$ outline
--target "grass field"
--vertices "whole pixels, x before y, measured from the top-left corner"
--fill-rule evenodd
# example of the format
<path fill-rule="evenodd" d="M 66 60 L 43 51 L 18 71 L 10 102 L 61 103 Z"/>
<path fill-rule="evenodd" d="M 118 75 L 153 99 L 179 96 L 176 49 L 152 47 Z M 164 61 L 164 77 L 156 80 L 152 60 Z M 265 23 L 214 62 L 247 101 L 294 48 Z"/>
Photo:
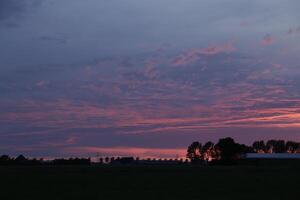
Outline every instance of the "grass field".
<path fill-rule="evenodd" d="M 218 199 L 227 200 L 236 199 L 243 200 L 252 199 L 275 200 L 279 199 L 286 200 L 295 200 L 300 198 L 300 167 L 259 167 L 223 166 L 213 167 L 179 166 L 114 166 L 88 167 L 70 166 L 68 167 L 0 167 L 1 185 L 1 199 L 5 200 L 18 199 L 28 200 L 35 199 L 49 199 L 53 200 L 64 199 L 80 199 L 85 200 L 102 199 L 106 200 L 115 199 L 170 199 L 174 200 L 179 199 L 183 200 Z"/>

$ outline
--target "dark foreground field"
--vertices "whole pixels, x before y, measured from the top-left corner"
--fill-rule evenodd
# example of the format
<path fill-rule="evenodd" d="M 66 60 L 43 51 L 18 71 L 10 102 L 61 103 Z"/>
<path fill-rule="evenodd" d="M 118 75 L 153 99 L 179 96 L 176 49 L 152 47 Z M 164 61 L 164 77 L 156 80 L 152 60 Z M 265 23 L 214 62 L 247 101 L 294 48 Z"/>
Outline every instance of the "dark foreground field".
<path fill-rule="evenodd" d="M 242 167 L 238 166 L 232 167 L 203 167 L 181 166 L 135 166 L 127 167 L 123 166 L 101 167 L 77 167 L 0 167 L 1 185 L 1 199 L 5 200 L 18 199 L 28 200 L 35 199 L 49 199 L 53 200 L 57 199 L 78 199 L 87 200 L 102 199 L 106 200 L 113 199 L 179 199 L 183 200 L 202 199 L 210 199 L 227 200 L 237 199 L 241 200 L 252 199 L 274 200 L 278 199 L 289 200 L 299 199 L 300 195 L 300 167 Z"/>

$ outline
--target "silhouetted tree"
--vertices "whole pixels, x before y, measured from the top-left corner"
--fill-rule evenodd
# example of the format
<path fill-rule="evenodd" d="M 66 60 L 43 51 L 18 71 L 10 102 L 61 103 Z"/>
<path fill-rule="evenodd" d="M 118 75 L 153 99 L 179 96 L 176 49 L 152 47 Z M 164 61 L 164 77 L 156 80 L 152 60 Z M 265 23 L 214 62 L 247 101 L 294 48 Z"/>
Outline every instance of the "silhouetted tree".
<path fill-rule="evenodd" d="M 282 153 L 286 152 L 285 141 L 283 140 L 278 140 L 275 147 L 275 152 L 278 153 Z"/>
<path fill-rule="evenodd" d="M 271 140 L 267 141 L 267 152 L 270 153 L 282 153 L 286 152 L 285 141 L 283 140 Z"/>
<path fill-rule="evenodd" d="M 266 150 L 266 146 L 264 142 L 265 141 L 255 141 L 252 146 L 253 150 L 257 153 L 264 153 Z"/>
<path fill-rule="evenodd" d="M 205 144 L 202 148 L 202 158 L 207 161 L 213 159 L 215 158 L 213 158 L 214 154 L 214 143 L 213 143 L 210 141 L 206 143 Z"/>
<path fill-rule="evenodd" d="M 5 162 L 9 161 L 10 160 L 12 159 L 7 155 L 3 155 L 0 157 L 0 161 Z"/>
<path fill-rule="evenodd" d="M 237 143 L 235 143 L 234 139 L 228 137 L 226 138 L 220 139 L 218 143 L 217 142 L 217 147 L 218 147 L 221 153 L 221 159 L 224 160 L 233 160 L 238 159 L 242 156 L 241 155 L 245 153 L 245 150 L 243 146 Z"/>
<path fill-rule="evenodd" d="M 267 153 L 271 153 L 275 152 L 274 148 L 275 148 L 277 142 L 275 141 L 277 140 L 268 140 L 266 144 L 266 151 Z"/>
<path fill-rule="evenodd" d="M 115 157 L 111 157 L 110 161 L 112 164 L 115 160 Z"/>
<path fill-rule="evenodd" d="M 252 146 L 248 146 L 244 144 L 239 144 L 240 152 L 243 156 L 244 154 L 249 153 L 255 153 L 255 152 Z"/>
<path fill-rule="evenodd" d="M 2 155 L 0 158 L 0 165 L 9 165 L 14 161 L 7 155 Z"/>
<path fill-rule="evenodd" d="M 51 163 L 51 164 L 56 165 L 90 165 L 91 163 L 91 159 L 89 158 L 85 159 L 87 158 L 70 158 L 68 159 L 54 159 Z"/>
<path fill-rule="evenodd" d="M 197 142 L 193 142 L 188 148 L 187 151 L 187 155 L 186 155 L 191 161 L 192 162 L 199 162 L 201 159 L 201 153 L 202 147 L 201 143 Z"/>
<path fill-rule="evenodd" d="M 27 160 L 28 161 L 23 155 L 19 155 L 15 160 L 16 165 L 17 164 L 21 164 L 20 165 L 26 164 Z"/>
<path fill-rule="evenodd" d="M 214 145 L 214 143 L 210 141 L 208 142 L 206 142 L 204 146 L 202 148 L 202 152 L 204 152 L 208 150 L 213 149 Z"/>
<path fill-rule="evenodd" d="M 286 144 L 286 152 L 291 153 L 296 153 L 297 151 L 300 147 L 300 143 L 295 142 L 291 141 L 288 141 Z"/>

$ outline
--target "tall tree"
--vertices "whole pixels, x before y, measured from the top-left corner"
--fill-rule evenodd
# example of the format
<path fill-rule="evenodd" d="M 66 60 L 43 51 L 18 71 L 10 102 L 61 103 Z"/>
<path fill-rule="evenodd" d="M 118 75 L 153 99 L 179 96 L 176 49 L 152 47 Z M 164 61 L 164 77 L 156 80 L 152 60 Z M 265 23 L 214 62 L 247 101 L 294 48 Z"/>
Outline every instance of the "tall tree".
<path fill-rule="evenodd" d="M 221 153 L 221 159 L 224 160 L 234 160 L 240 158 L 240 157 L 244 152 L 245 154 L 243 146 L 237 143 L 236 144 L 233 138 L 228 137 L 226 138 L 220 139 L 218 143 L 217 142 L 217 146 Z"/>
<path fill-rule="evenodd" d="M 201 159 L 201 155 L 202 157 L 201 153 L 202 147 L 201 143 L 197 142 L 193 142 L 188 148 L 187 151 L 187 155 L 185 156 L 191 160 L 191 162 L 199 162 Z"/>
<path fill-rule="evenodd" d="M 297 151 L 300 147 L 300 143 L 295 142 L 291 141 L 288 141 L 286 144 L 286 152 L 291 153 L 296 153 Z"/>
<path fill-rule="evenodd" d="M 253 150 L 257 153 L 262 153 L 266 151 L 266 146 L 264 142 L 265 141 L 255 141 L 252 146 Z"/>
<path fill-rule="evenodd" d="M 269 153 L 275 153 L 275 148 L 277 141 L 275 140 L 268 140 L 266 144 L 266 151 Z"/>
<path fill-rule="evenodd" d="M 206 143 L 205 144 L 202 148 L 202 155 L 203 159 L 209 161 L 207 160 L 212 160 L 214 155 L 213 153 L 214 149 L 214 143 L 210 141 Z"/>
<path fill-rule="evenodd" d="M 267 142 L 267 146 L 266 144 L 269 153 L 284 153 L 286 151 L 285 142 L 284 140 L 270 140 L 268 141 Z"/>
<path fill-rule="evenodd" d="M 283 140 L 277 140 L 277 142 L 275 148 L 275 152 L 278 153 L 282 153 L 286 152 L 286 150 L 285 141 Z"/>

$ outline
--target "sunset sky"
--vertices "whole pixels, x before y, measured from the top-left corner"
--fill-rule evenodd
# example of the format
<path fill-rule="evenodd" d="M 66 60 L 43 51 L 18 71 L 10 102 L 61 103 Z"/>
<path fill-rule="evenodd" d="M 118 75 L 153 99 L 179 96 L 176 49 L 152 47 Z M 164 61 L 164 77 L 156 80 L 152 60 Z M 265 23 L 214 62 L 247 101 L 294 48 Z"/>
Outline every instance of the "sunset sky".
<path fill-rule="evenodd" d="M 52 157 L 75 156 L 115 155 L 125 156 L 130 155 L 145 157 L 172 157 L 184 155 L 186 147 L 195 140 L 216 142 L 221 137 L 232 137 L 239 142 L 249 144 L 258 139 L 280 139 L 300 141 L 300 0 L 81 0 L 0 0 L 0 154 Z"/>

